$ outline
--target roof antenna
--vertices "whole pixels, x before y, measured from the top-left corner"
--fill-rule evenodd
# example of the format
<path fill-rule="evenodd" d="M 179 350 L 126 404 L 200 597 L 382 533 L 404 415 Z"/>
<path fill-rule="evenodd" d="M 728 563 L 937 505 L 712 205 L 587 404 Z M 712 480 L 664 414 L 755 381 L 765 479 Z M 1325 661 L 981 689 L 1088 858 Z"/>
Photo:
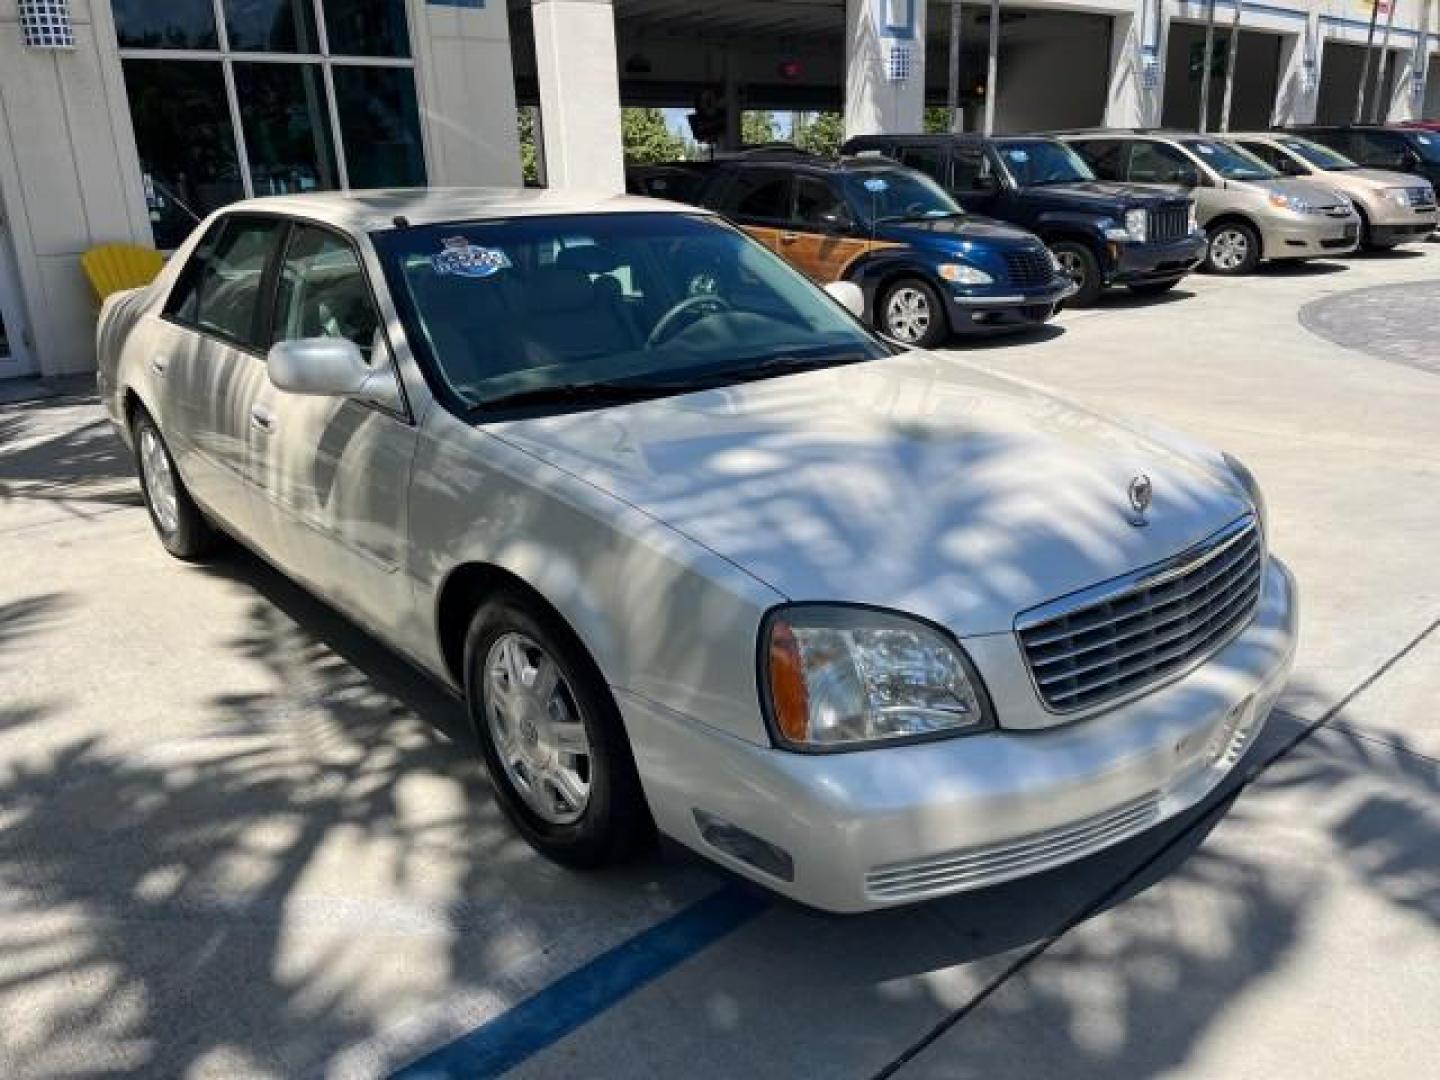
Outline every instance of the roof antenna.
<path fill-rule="evenodd" d="M 410 224 L 407 218 L 403 215 L 395 215 L 392 219 L 392 223 L 396 228 L 403 229 L 409 228 Z"/>

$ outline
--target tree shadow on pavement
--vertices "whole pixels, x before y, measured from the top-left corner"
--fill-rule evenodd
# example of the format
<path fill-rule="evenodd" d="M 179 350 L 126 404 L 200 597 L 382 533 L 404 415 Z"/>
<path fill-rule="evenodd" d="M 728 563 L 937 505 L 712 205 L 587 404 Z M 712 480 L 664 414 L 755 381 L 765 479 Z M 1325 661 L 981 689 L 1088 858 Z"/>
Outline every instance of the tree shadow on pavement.
<path fill-rule="evenodd" d="M 77 516 L 87 516 L 101 509 L 141 506 L 131 459 L 104 416 L 96 416 L 92 404 L 70 398 L 51 398 L 0 407 L 0 499 L 0 507 L 34 504 L 52 507 Z M 81 423 L 72 422 L 77 412 L 85 417 Z"/>

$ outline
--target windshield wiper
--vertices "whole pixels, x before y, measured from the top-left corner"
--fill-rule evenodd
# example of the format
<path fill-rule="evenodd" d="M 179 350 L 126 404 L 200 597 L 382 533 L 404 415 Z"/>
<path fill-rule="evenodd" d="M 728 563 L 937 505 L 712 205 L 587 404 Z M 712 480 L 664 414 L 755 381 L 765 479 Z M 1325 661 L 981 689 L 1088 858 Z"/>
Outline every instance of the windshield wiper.
<path fill-rule="evenodd" d="M 954 210 L 956 211 L 941 211 L 887 215 L 881 216 L 875 219 L 876 223 L 915 221 L 920 220 L 939 220 L 964 216 L 964 211 Z"/>
<path fill-rule="evenodd" d="M 602 381 L 587 383 L 568 383 L 521 390 L 499 395 L 473 403 L 468 409 L 472 413 L 537 405 L 566 404 L 621 404 L 696 389 L 695 385 L 688 382 L 619 380 Z"/>

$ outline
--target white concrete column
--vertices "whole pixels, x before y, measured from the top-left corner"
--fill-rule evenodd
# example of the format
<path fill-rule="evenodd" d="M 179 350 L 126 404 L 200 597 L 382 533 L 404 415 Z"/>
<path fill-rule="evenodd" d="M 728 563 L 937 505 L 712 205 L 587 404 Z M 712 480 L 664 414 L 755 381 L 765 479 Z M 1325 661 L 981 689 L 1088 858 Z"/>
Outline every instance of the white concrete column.
<path fill-rule="evenodd" d="M 844 120 L 846 137 L 867 134 L 922 131 L 923 125 L 925 69 L 925 0 L 846 0 L 846 96 Z"/>
<path fill-rule="evenodd" d="M 514 84 L 507 10 L 503 3 L 472 9 L 410 0 L 409 8 L 429 184 L 433 186 L 519 186 L 521 179 Z"/>
<path fill-rule="evenodd" d="M 1106 127 L 1137 127 L 1146 125 L 1144 75 L 1142 64 L 1140 31 L 1141 27 L 1141 8 L 1150 0 L 1137 0 L 1135 15 L 1125 14 L 1115 16 L 1113 20 L 1109 74 L 1104 121 Z"/>
<path fill-rule="evenodd" d="M 1312 11 L 1302 32 L 1294 35 L 1287 35 L 1282 39 L 1276 99 L 1271 122 L 1278 126 L 1311 123 L 1315 120 L 1318 103 L 1321 34 L 1317 12 Z"/>
<path fill-rule="evenodd" d="M 1418 118 L 1417 104 L 1411 93 L 1414 68 L 1414 48 L 1391 51 L 1390 97 L 1382 106 L 1382 119 L 1393 124 Z"/>
<path fill-rule="evenodd" d="M 531 0 L 548 185 L 553 188 L 583 188 L 607 192 L 624 191 L 624 168 L 617 56 L 612 0 Z"/>

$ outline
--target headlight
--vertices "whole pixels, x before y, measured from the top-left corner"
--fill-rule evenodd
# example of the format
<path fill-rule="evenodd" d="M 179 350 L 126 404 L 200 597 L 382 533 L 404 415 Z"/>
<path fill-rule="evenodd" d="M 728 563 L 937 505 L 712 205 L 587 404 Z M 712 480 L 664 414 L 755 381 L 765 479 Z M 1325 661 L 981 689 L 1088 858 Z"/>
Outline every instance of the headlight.
<path fill-rule="evenodd" d="M 1199 230 L 1198 211 L 1196 203 L 1193 200 L 1188 203 L 1188 231 L 1193 234 Z"/>
<path fill-rule="evenodd" d="M 1242 462 L 1228 453 L 1223 453 L 1222 457 L 1227 466 L 1253 506 L 1263 536 L 1268 538 L 1268 515 L 1264 496 L 1254 476 Z"/>
<path fill-rule="evenodd" d="M 1125 231 L 1131 240 L 1138 243 L 1145 243 L 1148 238 L 1148 211 L 1142 208 L 1127 210 L 1124 217 Z"/>
<path fill-rule="evenodd" d="M 1303 213 L 1311 211 L 1311 206 L 1301 197 L 1278 191 L 1272 190 L 1267 193 L 1271 205 L 1277 208 Z"/>
<path fill-rule="evenodd" d="M 978 268 L 964 263 L 945 263 L 938 267 L 939 276 L 943 279 L 956 284 L 967 285 L 985 285 L 993 283 L 993 276 Z"/>
<path fill-rule="evenodd" d="M 993 726 L 977 673 L 958 644 L 928 623 L 896 613 L 843 605 L 799 605 L 778 609 L 762 630 L 762 695 L 776 740 L 788 748 L 813 751 L 835 750 L 981 731 Z"/>
<path fill-rule="evenodd" d="M 1411 206 L 1408 189 L 1404 188 L 1385 188 L 1382 194 L 1386 199 L 1399 205 L 1400 207 L 1408 209 Z"/>

